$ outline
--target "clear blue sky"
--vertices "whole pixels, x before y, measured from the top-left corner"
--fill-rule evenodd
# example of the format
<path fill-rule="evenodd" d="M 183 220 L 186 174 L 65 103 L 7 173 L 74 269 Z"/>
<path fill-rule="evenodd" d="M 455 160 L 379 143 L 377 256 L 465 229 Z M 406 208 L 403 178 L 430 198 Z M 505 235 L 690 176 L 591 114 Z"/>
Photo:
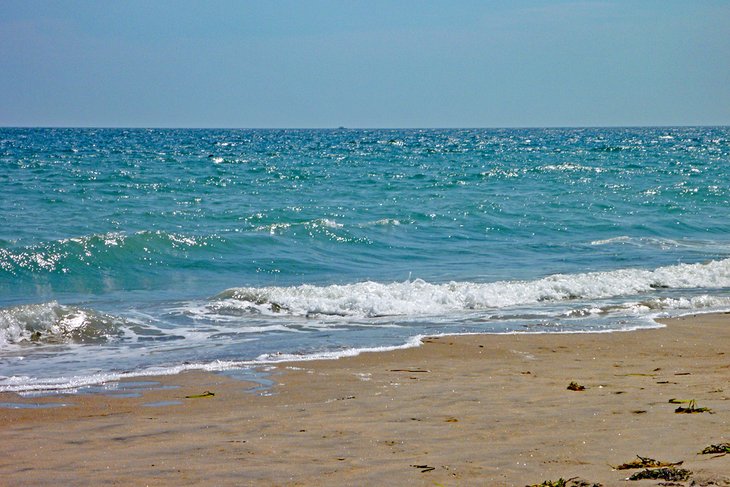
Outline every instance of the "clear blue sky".
<path fill-rule="evenodd" d="M 346 0 L 254 1 L 71 1 L 1 0 L 0 5 L 0 126 L 227 127 L 474 127 L 654 125 L 730 125 L 730 0 L 506 1 L 412 1 Z"/>

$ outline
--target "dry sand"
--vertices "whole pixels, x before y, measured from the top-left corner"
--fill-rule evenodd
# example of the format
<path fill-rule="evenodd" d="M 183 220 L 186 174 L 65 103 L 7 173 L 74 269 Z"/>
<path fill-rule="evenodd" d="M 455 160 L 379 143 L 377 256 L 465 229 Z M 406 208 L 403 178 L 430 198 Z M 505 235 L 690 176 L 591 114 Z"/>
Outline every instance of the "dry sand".
<path fill-rule="evenodd" d="M 23 398 L 11 393 L 0 394 L 0 402 L 38 403 L 63 402 L 69 406 L 51 409 L 0 409 L 0 485 L 404 485 L 453 486 L 460 485 L 517 486 L 573 477 L 604 485 L 660 485 L 658 480 L 624 481 L 633 472 L 610 467 L 635 459 L 635 454 L 678 463 L 694 473 L 690 480 L 665 485 L 730 485 L 730 456 L 699 455 L 704 446 L 730 441 L 730 314 L 692 316 L 670 321 L 665 329 L 606 334 L 472 336 L 431 338 L 420 348 L 383 353 L 369 353 L 341 360 L 280 364 L 270 373 L 276 384 L 263 395 L 246 391 L 251 385 L 222 375 L 197 373 L 155 378 L 161 384 L 181 387 L 148 389 L 139 397 L 112 397 L 101 394 Z M 709 407 L 713 413 L 677 414 L 671 399 L 695 399 L 698 407 Z M 179 401 L 177 405 L 150 407 L 143 404 L 160 401 Z M 586 387 L 583 392 L 566 389 L 572 380 Z M 185 398 L 207 391 L 215 394 L 209 397 Z"/>

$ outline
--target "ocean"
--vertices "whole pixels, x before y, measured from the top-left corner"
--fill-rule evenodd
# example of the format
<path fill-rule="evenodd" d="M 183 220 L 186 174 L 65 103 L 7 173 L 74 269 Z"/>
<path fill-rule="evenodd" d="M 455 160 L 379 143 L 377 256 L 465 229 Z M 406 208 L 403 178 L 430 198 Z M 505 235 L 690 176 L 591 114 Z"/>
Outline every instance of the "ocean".
<path fill-rule="evenodd" d="M 192 369 L 245 372 L 280 361 L 345 356 L 363 351 L 415 346 L 424 334 L 613 332 L 658 326 L 655 318 L 690 313 L 730 310 L 730 127 L 659 128 L 302 130 L 113 129 L 0 128 L 0 391 L 72 390 L 125 377 L 175 373 Z"/>

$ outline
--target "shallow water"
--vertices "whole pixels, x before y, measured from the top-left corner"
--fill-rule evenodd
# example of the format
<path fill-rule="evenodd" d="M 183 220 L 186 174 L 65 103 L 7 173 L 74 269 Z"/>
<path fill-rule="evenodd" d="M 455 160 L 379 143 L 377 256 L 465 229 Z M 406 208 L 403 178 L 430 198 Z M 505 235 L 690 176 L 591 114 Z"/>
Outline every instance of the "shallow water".
<path fill-rule="evenodd" d="M 424 333 L 606 331 L 652 326 L 655 315 L 730 309 L 730 131 L 727 127 L 667 128 L 451 130 L 216 130 L 0 129 L 0 358 L 0 391 L 76 387 L 109 379 L 198 368 L 217 370 L 289 359 L 350 354 L 359 349 L 413 345 Z"/>

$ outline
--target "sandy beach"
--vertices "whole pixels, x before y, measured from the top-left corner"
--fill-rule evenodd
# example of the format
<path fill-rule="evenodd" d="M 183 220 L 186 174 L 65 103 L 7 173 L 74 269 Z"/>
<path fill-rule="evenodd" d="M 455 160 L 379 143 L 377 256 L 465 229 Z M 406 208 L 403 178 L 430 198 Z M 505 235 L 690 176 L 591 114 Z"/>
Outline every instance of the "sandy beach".
<path fill-rule="evenodd" d="M 76 394 L 24 398 L 12 393 L 1 394 L 0 402 L 33 405 L 64 402 L 64 408 L 0 408 L 1 485 L 464 485 L 523 486 L 561 478 L 574 480 L 569 485 L 642 485 L 730 485 L 730 455 L 698 454 L 709 445 L 730 442 L 730 314 L 696 315 L 667 321 L 667 328 L 608 334 L 536 335 L 478 335 L 427 339 L 422 347 L 337 360 L 280 364 L 270 371 L 271 387 L 250 392 L 254 385 L 221 374 L 195 373 L 141 379 L 120 391 L 128 394 Z M 635 460 L 637 455 L 681 464 L 693 474 L 684 481 L 641 480 L 628 483 L 625 479 L 639 470 L 618 470 L 611 467 Z M 688 399 L 707 412 L 675 413 L 677 407 L 689 407 Z M 572 381 L 586 389 L 576 391 L 566 388 Z"/>

